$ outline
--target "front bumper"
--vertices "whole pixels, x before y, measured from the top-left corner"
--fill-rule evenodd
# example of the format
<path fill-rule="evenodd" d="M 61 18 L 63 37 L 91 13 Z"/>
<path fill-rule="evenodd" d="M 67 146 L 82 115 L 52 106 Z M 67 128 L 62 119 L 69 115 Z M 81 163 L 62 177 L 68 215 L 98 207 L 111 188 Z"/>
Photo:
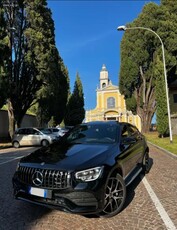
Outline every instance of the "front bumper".
<path fill-rule="evenodd" d="M 13 182 L 14 194 L 15 198 L 37 204 L 45 206 L 67 212 L 81 214 L 87 214 L 98 213 L 102 211 L 104 204 L 104 184 L 102 180 L 98 180 L 90 182 L 84 183 L 80 183 L 73 187 L 65 189 L 54 189 L 36 188 L 39 190 L 44 192 L 44 196 L 31 194 L 31 186 L 26 185 L 22 183 L 14 175 Z"/>

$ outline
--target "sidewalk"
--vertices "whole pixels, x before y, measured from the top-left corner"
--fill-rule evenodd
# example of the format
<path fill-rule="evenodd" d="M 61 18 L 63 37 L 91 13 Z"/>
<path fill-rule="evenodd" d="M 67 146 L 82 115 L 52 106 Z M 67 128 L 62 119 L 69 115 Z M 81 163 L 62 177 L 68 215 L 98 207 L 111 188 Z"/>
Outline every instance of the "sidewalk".
<path fill-rule="evenodd" d="M 10 142 L 6 143 L 0 143 L 0 149 L 9 148 L 13 147 L 12 146 L 12 143 Z"/>
<path fill-rule="evenodd" d="M 175 158 L 177 158 L 177 155 L 163 148 L 152 143 L 148 141 L 148 145 L 149 144 L 161 150 Z"/>

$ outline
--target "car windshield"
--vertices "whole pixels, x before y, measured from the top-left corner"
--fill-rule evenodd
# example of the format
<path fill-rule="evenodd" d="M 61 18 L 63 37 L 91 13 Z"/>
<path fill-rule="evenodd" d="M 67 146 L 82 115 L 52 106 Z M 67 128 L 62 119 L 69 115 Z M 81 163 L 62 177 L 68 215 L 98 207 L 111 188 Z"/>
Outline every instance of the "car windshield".
<path fill-rule="evenodd" d="M 113 143 L 116 141 L 117 135 L 117 126 L 112 124 L 108 124 L 104 123 L 106 124 L 83 124 L 77 127 L 76 127 L 71 131 L 67 137 L 67 141 L 70 143 Z"/>

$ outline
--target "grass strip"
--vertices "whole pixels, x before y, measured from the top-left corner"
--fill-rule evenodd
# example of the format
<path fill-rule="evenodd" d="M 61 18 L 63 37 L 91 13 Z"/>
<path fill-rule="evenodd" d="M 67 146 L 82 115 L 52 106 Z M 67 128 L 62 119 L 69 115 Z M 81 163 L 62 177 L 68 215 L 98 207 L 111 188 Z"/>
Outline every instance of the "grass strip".
<path fill-rule="evenodd" d="M 173 141 L 174 142 L 170 143 L 170 138 L 168 137 L 160 138 L 158 137 L 158 133 L 156 132 L 150 132 L 146 134 L 145 135 L 147 140 L 152 143 L 168 151 L 177 155 L 177 135 L 173 135 Z"/>

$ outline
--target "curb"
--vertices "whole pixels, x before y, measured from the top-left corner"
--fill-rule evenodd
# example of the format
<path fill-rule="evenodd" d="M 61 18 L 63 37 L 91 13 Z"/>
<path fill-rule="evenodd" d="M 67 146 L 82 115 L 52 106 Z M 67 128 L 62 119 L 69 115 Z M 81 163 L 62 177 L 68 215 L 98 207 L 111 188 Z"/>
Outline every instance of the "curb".
<path fill-rule="evenodd" d="M 13 147 L 11 143 L 11 146 L 10 144 L 8 145 L 0 145 L 0 150 L 7 149 L 8 148 L 12 148 Z"/>
<path fill-rule="evenodd" d="M 163 149 L 163 148 L 152 143 L 148 141 L 147 140 L 148 144 L 149 144 L 157 148 L 170 155 L 175 158 L 177 158 L 177 155 L 167 150 Z"/>

